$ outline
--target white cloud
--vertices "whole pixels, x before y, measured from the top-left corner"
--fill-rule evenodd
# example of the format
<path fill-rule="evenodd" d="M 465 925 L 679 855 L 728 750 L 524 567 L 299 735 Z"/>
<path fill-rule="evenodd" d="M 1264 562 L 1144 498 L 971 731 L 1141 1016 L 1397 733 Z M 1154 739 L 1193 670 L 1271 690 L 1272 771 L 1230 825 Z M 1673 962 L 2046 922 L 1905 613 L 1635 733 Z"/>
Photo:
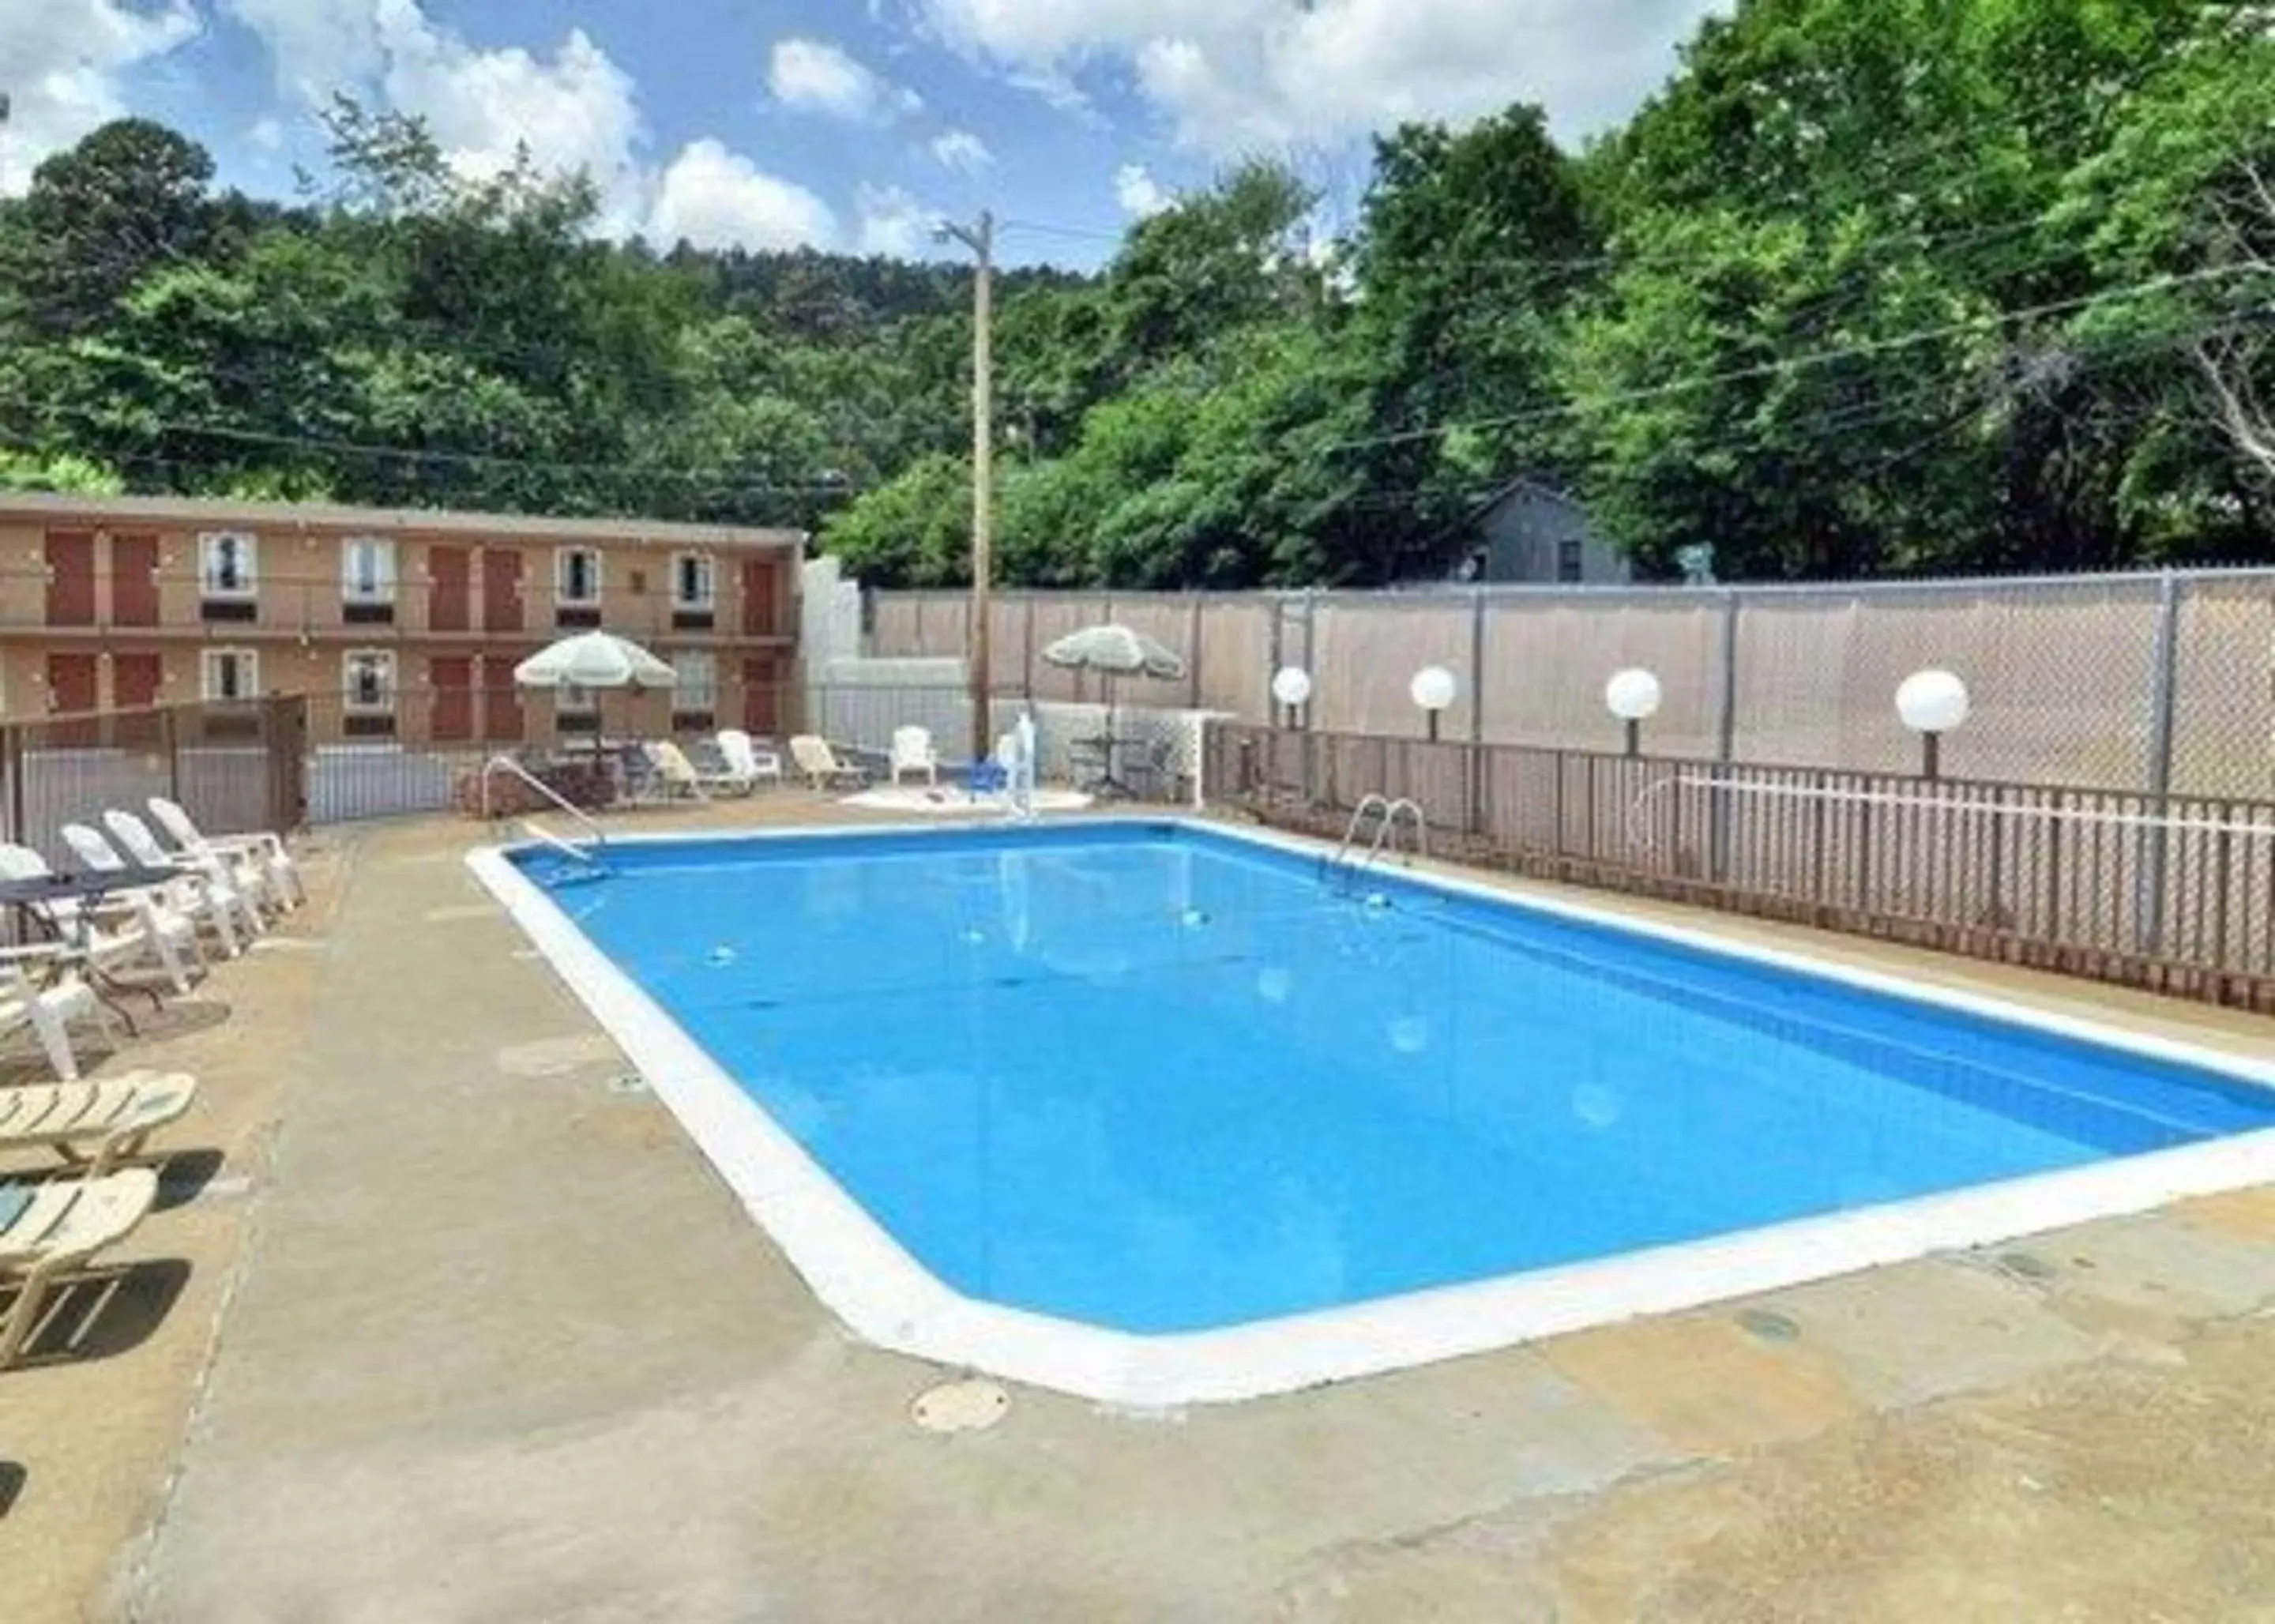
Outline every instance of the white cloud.
<path fill-rule="evenodd" d="M 991 165 L 994 160 L 993 152 L 979 137 L 967 131 L 950 130 L 935 137 L 929 145 L 929 150 L 935 160 L 944 167 L 966 174 L 976 174 Z"/>
<path fill-rule="evenodd" d="M 1151 175 L 1144 166 L 1133 163 L 1122 166 L 1115 175 L 1115 191 L 1117 202 L 1123 211 L 1133 217 L 1143 218 L 1160 213 L 1170 207 L 1175 200 Z"/>
<path fill-rule="evenodd" d="M 759 170 L 749 159 L 707 137 L 688 144 L 663 172 L 645 227 L 650 238 L 671 245 L 684 239 L 701 248 L 741 247 L 782 249 L 808 245 L 826 245 L 835 239 L 835 222 L 827 205 L 809 190 Z"/>
<path fill-rule="evenodd" d="M 426 120 L 453 168 L 470 177 L 493 176 L 511 163 L 523 145 L 546 170 L 589 172 L 600 192 L 599 230 L 619 237 L 639 231 L 670 243 L 684 238 L 702 246 L 782 247 L 835 241 L 835 220 L 819 197 L 708 137 L 690 142 L 659 170 L 645 155 L 647 136 L 633 79 L 588 34 L 573 27 L 552 51 L 480 48 L 431 19 L 419 0 L 223 0 L 234 16 L 268 42 L 281 89 L 307 105 L 322 106 L 339 89 Z"/>
<path fill-rule="evenodd" d="M 270 52 L 277 85 L 288 94 L 313 106 L 324 104 L 335 89 L 361 85 L 372 79 L 383 64 L 383 50 L 376 26 L 376 0 L 221 0 L 220 9 L 259 36 Z"/>
<path fill-rule="evenodd" d="M 0 0 L 0 87 L 10 98 L 9 117 L 0 127 L 0 196 L 22 191 L 40 161 L 125 111 L 121 76 L 141 63 L 164 56 L 196 35 L 200 24 L 192 0 L 166 0 L 161 6 L 129 5 L 118 0 Z"/>
<path fill-rule="evenodd" d="M 863 185 L 857 190 L 858 226 L 854 245 L 860 253 L 909 259 L 922 257 L 930 244 L 938 213 L 925 208 L 911 193 L 900 188 Z"/>
<path fill-rule="evenodd" d="M 283 148 L 286 134 L 285 126 L 278 117 L 262 116 L 247 127 L 245 139 L 249 146 L 261 153 L 273 155 Z"/>
<path fill-rule="evenodd" d="M 1147 100 L 1169 119 L 1181 144 L 1213 153 L 1334 145 L 1410 118 L 1463 124 L 1520 101 L 1539 101 L 1567 140 L 1604 127 L 1630 111 L 1674 65 L 1674 47 L 1708 13 L 1729 9 L 1726 0 L 922 0 L 939 35 L 1016 75 L 1065 74 L 1103 61 L 1126 69 Z"/>
<path fill-rule="evenodd" d="M 913 91 L 891 84 L 833 43 L 805 38 L 787 38 L 775 43 L 769 58 L 768 88 L 776 100 L 787 107 L 854 121 L 881 121 L 922 110 L 922 100 Z"/>
<path fill-rule="evenodd" d="M 586 170 L 599 187 L 605 223 L 619 228 L 633 218 L 644 184 L 634 153 L 644 134 L 631 79 L 580 29 L 572 29 L 548 59 L 517 47 L 482 50 L 429 22 L 415 0 L 376 0 L 374 12 L 385 61 L 380 80 L 392 106 L 426 118 L 453 168 L 471 177 L 493 175 L 510 166 L 523 145 L 543 167 L 562 171 Z"/>

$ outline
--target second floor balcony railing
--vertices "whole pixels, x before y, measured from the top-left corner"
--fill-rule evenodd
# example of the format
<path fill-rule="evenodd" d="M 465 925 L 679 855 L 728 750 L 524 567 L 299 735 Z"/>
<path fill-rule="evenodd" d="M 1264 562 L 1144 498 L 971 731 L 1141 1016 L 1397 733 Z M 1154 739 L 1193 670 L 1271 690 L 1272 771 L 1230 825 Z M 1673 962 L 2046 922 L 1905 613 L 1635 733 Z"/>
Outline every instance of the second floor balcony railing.
<path fill-rule="evenodd" d="M 219 592 L 192 576 L 80 577 L 63 581 L 37 566 L 0 570 L 0 630 L 200 638 L 290 636 L 382 643 L 413 636 L 443 640 L 542 642 L 562 633 L 601 627 L 642 641 L 785 641 L 794 636 L 795 605 L 772 599 L 757 602 L 724 591 L 710 603 L 677 602 L 667 593 L 609 592 L 596 600 L 563 601 L 541 587 L 504 594 L 479 582 L 400 581 L 388 591 L 351 594 L 336 576 L 263 575 L 246 590 Z"/>

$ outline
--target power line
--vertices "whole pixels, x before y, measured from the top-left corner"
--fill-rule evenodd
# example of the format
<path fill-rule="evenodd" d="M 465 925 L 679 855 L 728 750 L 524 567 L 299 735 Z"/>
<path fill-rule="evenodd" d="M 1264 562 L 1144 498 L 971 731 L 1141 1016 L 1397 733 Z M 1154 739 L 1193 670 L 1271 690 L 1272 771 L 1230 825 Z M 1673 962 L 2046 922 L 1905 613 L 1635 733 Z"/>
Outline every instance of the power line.
<path fill-rule="evenodd" d="M 2113 299 L 2161 291 L 2244 274 L 2270 274 L 2266 267 L 2238 265 L 2162 276 L 2127 287 L 2015 309 L 1993 313 L 1888 338 L 1847 345 L 1765 363 L 1495 417 L 1452 422 L 1333 442 L 1328 450 L 1357 449 L 1442 438 L 1452 434 L 1491 429 L 1593 412 L 1606 406 L 1644 402 L 1727 383 L 1778 376 L 1855 359 L 1886 354 L 2012 322 L 2072 313 Z"/>
<path fill-rule="evenodd" d="M 736 489 L 749 494 L 852 495 L 867 487 L 852 480 L 802 483 L 736 482 L 722 471 L 665 467 L 637 464 L 590 462 L 434 449 L 408 448 L 304 435 L 280 434 L 210 421 L 158 419 L 135 427 L 151 433 L 188 434 L 329 455 L 369 457 L 406 461 L 614 476 L 646 480 L 682 480 L 700 483 L 730 482 Z M 0 395 L 0 403 L 38 411 L 67 412 L 102 426 L 111 421 L 94 408 Z"/>

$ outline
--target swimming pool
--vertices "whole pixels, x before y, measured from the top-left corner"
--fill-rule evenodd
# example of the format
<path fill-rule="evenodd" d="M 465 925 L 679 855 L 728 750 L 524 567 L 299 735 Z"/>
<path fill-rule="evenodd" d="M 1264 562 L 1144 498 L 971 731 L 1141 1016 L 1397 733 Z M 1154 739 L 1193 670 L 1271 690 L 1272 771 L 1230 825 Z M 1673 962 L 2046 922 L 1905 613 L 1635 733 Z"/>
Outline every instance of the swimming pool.
<path fill-rule="evenodd" d="M 1309 848 L 1191 824 L 1103 820 L 1013 827 L 616 841 L 606 878 L 558 885 L 568 859 L 544 849 L 476 853 L 474 865 L 616 1038 L 826 1303 L 883 1344 L 1100 1398 L 1141 1403 L 1244 1397 L 2149 1205 L 2177 1195 L 2275 1178 L 2275 1080 L 2242 1064 L 2079 1030 L 1964 999 L 1403 873 L 1328 874 Z"/>

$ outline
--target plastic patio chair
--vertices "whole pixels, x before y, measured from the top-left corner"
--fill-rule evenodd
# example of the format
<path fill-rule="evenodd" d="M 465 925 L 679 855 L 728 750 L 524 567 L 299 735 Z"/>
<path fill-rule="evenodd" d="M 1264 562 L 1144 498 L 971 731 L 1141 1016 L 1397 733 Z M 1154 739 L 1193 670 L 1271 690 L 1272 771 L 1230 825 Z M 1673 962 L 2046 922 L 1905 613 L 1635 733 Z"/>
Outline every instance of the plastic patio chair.
<path fill-rule="evenodd" d="M 891 737 L 889 755 L 890 781 L 897 785 L 904 771 L 922 773 L 927 783 L 937 786 L 939 759 L 928 729 L 912 724 L 896 728 Z"/>
<path fill-rule="evenodd" d="M 0 1280 L 16 1287 L 16 1297 L 0 1321 L 0 1370 L 19 1358 L 42 1320 L 42 1310 L 53 1286 L 131 1234 L 153 1208 L 158 1190 L 155 1171 L 135 1167 L 79 1181 L 53 1181 L 34 1185 L 0 1183 Z"/>

